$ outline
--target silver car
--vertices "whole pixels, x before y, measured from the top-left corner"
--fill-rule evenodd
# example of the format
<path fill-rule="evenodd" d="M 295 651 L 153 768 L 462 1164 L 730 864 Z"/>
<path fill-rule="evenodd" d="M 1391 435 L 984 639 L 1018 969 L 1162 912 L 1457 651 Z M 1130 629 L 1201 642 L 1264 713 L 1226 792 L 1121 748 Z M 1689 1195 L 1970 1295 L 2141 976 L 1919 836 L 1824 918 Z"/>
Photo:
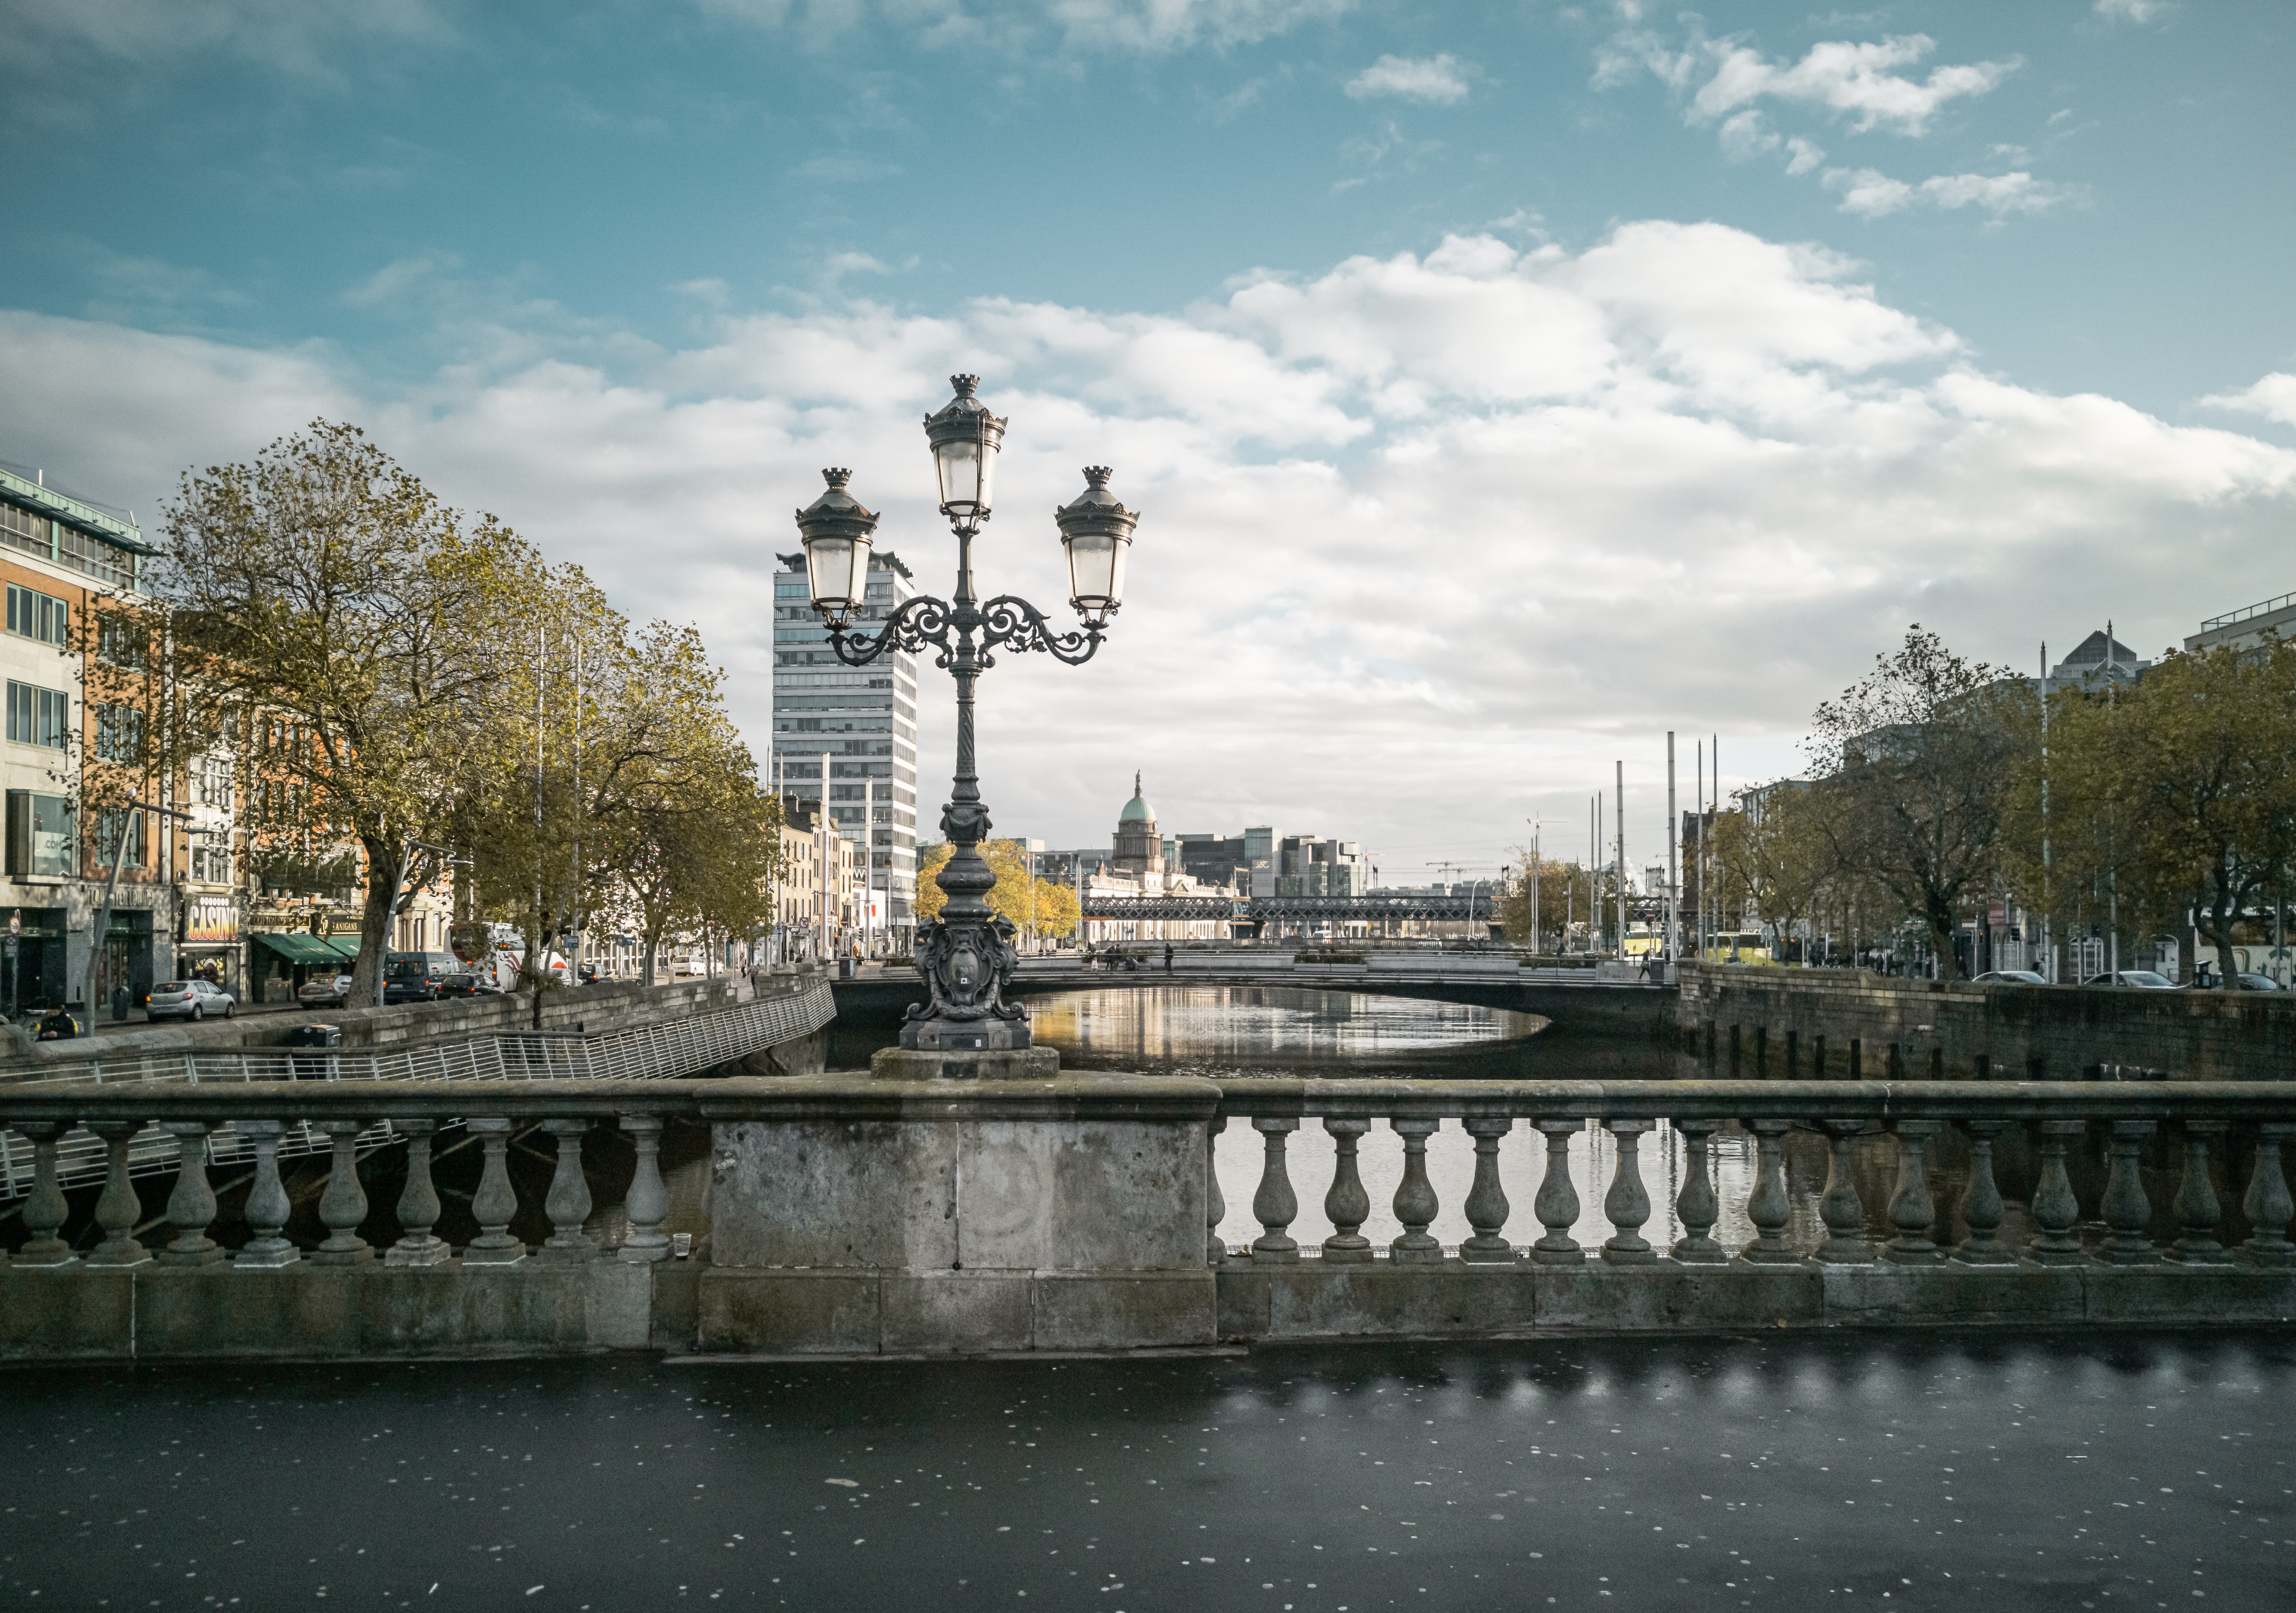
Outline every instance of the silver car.
<path fill-rule="evenodd" d="M 162 983 L 152 987 L 147 1004 L 147 1016 L 150 1019 L 179 1019 L 198 1021 L 211 1014 L 228 1019 L 235 1014 L 236 1000 L 221 987 L 203 979 L 195 978 L 188 980 Z"/>

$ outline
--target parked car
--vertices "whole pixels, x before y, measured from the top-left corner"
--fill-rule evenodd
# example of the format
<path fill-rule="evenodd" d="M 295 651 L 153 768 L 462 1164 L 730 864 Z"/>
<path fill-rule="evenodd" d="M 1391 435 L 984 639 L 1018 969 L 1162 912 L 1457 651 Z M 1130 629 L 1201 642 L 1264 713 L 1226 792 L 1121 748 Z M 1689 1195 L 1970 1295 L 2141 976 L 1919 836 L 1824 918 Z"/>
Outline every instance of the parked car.
<path fill-rule="evenodd" d="M 2236 988 L 2243 991 L 2278 991 L 2284 989 L 2270 976 L 2243 971 L 2235 977 Z"/>
<path fill-rule="evenodd" d="M 441 984 L 447 976 L 463 971 L 463 967 L 452 952 L 394 952 L 388 954 L 384 977 L 384 1000 L 386 1003 L 437 1000 L 441 994 Z"/>
<path fill-rule="evenodd" d="M 147 1003 L 147 1015 L 150 1019 L 179 1019 L 198 1021 L 211 1014 L 228 1019 L 235 1014 L 236 1000 L 221 987 L 199 978 L 184 980 L 161 983 L 152 986 Z"/>
<path fill-rule="evenodd" d="M 501 988 L 489 972 L 463 969 L 443 976 L 439 986 L 439 995 L 472 997 L 484 995 L 501 995 Z"/>
<path fill-rule="evenodd" d="M 2082 982 L 2084 987 L 2114 987 L 2153 990 L 2179 990 L 2175 982 L 2153 970 L 2126 970 L 2115 974 L 2101 974 L 2088 978 Z"/>
<path fill-rule="evenodd" d="M 2038 971 L 2021 970 L 1988 971 L 1976 976 L 1974 983 L 2013 985 L 2046 985 L 2049 982 Z"/>
<path fill-rule="evenodd" d="M 299 991 L 297 999 L 305 1007 L 339 1007 L 347 1003 L 354 978 L 348 973 L 314 976 Z"/>

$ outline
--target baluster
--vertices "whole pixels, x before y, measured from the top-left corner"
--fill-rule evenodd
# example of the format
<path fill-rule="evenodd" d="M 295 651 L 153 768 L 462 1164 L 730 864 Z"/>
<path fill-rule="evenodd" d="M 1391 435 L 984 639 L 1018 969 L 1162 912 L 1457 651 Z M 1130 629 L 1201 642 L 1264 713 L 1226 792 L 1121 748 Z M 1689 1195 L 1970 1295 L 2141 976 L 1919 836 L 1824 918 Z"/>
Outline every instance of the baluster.
<path fill-rule="evenodd" d="M 250 1142 L 256 1152 L 256 1167 L 243 1213 L 253 1235 L 233 1258 L 235 1269 L 271 1269 L 297 1264 L 302 1257 L 300 1249 L 282 1233 L 291 1215 L 291 1203 L 279 1175 L 278 1152 L 287 1123 L 275 1119 L 234 1121 L 234 1131 Z"/>
<path fill-rule="evenodd" d="M 2215 1265 L 2226 1262 L 2226 1251 L 2216 1232 L 2223 1212 L 2210 1176 L 2212 1142 L 2226 1130 L 2222 1122 L 2192 1121 L 2185 1124 L 2185 1162 L 2177 1202 L 2183 1232 L 2168 1257 L 2184 1264 Z"/>
<path fill-rule="evenodd" d="M 470 1207 L 481 1231 L 462 1254 L 465 1265 L 517 1264 L 527 1257 L 527 1247 L 507 1229 L 517 1210 L 516 1195 L 508 1174 L 506 1156 L 512 1124 L 507 1118 L 466 1119 L 465 1130 L 479 1136 L 483 1154 L 481 1178 Z"/>
<path fill-rule="evenodd" d="M 545 1197 L 545 1209 L 554 1228 L 540 1251 L 543 1259 L 562 1262 L 582 1262 L 596 1257 L 599 1249 L 582 1228 L 594 1206 L 581 1160 L 582 1140 L 593 1123 L 585 1118 L 544 1120 L 542 1128 L 557 1138 L 557 1155 L 554 1174 Z"/>
<path fill-rule="evenodd" d="M 1718 1216 L 1718 1198 L 1713 1186 L 1710 1166 L 1710 1138 L 1722 1124 L 1715 1119 L 1675 1120 L 1672 1129 L 1683 1138 L 1685 1159 L 1685 1178 L 1676 1201 L 1676 1211 L 1685 1229 L 1685 1236 L 1677 1241 L 1671 1251 L 1674 1260 L 1686 1264 L 1710 1264 L 1727 1261 L 1728 1252 L 1710 1234 Z"/>
<path fill-rule="evenodd" d="M 1786 1120 L 1758 1119 L 1748 1124 L 1757 1139 L 1757 1174 L 1755 1188 L 1748 1199 L 1747 1215 L 1758 1235 L 1740 1249 L 1739 1258 L 1756 1265 L 1797 1264 L 1800 1257 L 1784 1237 L 1792 1215 L 1784 1178 L 1782 1138 L 1792 1124 Z"/>
<path fill-rule="evenodd" d="M 1251 1125 L 1264 1135 L 1263 1171 L 1253 1201 L 1253 1216 L 1263 1225 L 1263 1233 L 1250 1245 L 1254 1261 L 1287 1264 L 1299 1260 L 1298 1244 L 1284 1230 L 1297 1217 L 1297 1198 L 1289 1180 L 1285 1152 L 1288 1134 L 1299 1128 L 1299 1119 L 1288 1117 L 1255 1117 Z"/>
<path fill-rule="evenodd" d="M 1940 1263 L 1945 1257 L 1931 1234 L 1938 1212 L 1928 1183 L 1926 1151 L 1931 1139 L 1942 1129 L 1944 1122 L 1928 1119 L 1902 1119 L 1893 1123 L 1898 1150 L 1898 1177 L 1888 1211 L 1897 1231 L 1882 1255 L 1893 1264 L 1930 1265 Z"/>
<path fill-rule="evenodd" d="M 1499 1140 L 1513 1129 L 1513 1119 L 1507 1117 L 1473 1117 L 1464 1120 L 1464 1129 L 1475 1139 L 1476 1169 L 1464 1208 L 1473 1234 L 1460 1246 L 1463 1261 L 1484 1264 L 1512 1262 L 1516 1255 L 1513 1245 L 1502 1235 L 1512 1208 L 1500 1184 L 1498 1165 Z"/>
<path fill-rule="evenodd" d="M 316 1128 L 331 1139 L 331 1169 L 319 1205 L 319 1217 L 331 1232 L 309 1258 L 320 1265 L 356 1265 L 372 1260 L 374 1250 L 357 1233 L 369 1209 L 368 1199 L 357 1176 L 357 1140 L 365 1123 L 357 1118 L 319 1120 Z"/>
<path fill-rule="evenodd" d="M 2239 1252 L 2247 1259 L 2259 1265 L 2280 1266 L 2296 1263 L 2296 1244 L 2292 1244 L 2285 1232 L 2296 1209 L 2284 1170 L 2283 1148 L 2284 1139 L 2296 1132 L 2296 1124 L 2267 1123 L 2259 1125 L 2250 1180 L 2243 1200 L 2243 1209 L 2252 1231 Z"/>
<path fill-rule="evenodd" d="M 95 1208 L 95 1221 L 105 1230 L 105 1238 L 85 1259 L 88 1266 L 121 1267 L 138 1265 L 151 1259 L 150 1253 L 133 1233 L 141 1216 L 141 1200 L 129 1177 L 129 1142 L 143 1127 L 137 1121 L 108 1121 L 91 1123 L 88 1129 L 103 1141 L 107 1152 L 107 1178 Z"/>
<path fill-rule="evenodd" d="M 17 1266 L 52 1268 L 77 1264 L 78 1258 L 59 1233 L 69 1216 L 69 1204 L 60 1186 L 57 1154 L 60 1142 L 72 1122 L 12 1122 L 12 1127 L 33 1142 L 35 1178 L 21 1215 L 31 1236 L 14 1257 Z"/>
<path fill-rule="evenodd" d="M 1581 1264 L 1587 1255 L 1570 1235 L 1582 1208 L 1570 1172 L 1569 1151 L 1571 1138 L 1586 1132 L 1585 1120 L 1552 1118 L 1535 1121 L 1536 1127 L 1546 1138 L 1546 1163 L 1542 1183 L 1534 1199 L 1534 1211 L 1546 1232 L 1531 1247 L 1530 1259 L 1543 1265 Z"/>
<path fill-rule="evenodd" d="M 2005 1217 L 2005 1208 L 1996 1180 L 1993 1152 L 1995 1139 L 2010 1123 L 1997 1120 L 1979 1120 L 1963 1124 L 1971 1140 L 1971 1175 L 1962 1200 L 1962 1216 L 1969 1234 L 1953 1253 L 1952 1259 L 1958 1264 L 1979 1265 L 2015 1264 L 2016 1253 L 2000 1243 L 1997 1232 Z"/>
<path fill-rule="evenodd" d="M 2160 1257 L 2148 1238 L 2152 1210 L 2141 1180 L 2140 1154 L 2144 1140 L 2154 1134 L 2158 1123 L 2152 1120 L 2114 1120 L 2111 1128 L 2111 1164 L 2102 1204 L 2104 1218 L 2113 1231 L 2101 1256 L 2112 1265 L 2147 1265 Z"/>
<path fill-rule="evenodd" d="M 428 1266 L 442 1264 L 451 1258 L 451 1249 L 432 1232 L 440 1213 L 440 1203 L 431 1176 L 431 1150 L 438 1123 L 431 1119 L 394 1121 L 394 1128 L 406 1138 L 407 1175 L 396 1211 L 402 1235 L 384 1254 L 385 1265 L 396 1267 Z"/>
<path fill-rule="evenodd" d="M 159 1259 L 166 1265 L 196 1265 L 217 1263 L 225 1259 L 225 1252 L 207 1232 L 217 1214 L 217 1203 L 207 1173 L 207 1138 L 212 1124 L 202 1120 L 163 1122 L 161 1129 L 176 1138 L 178 1155 L 176 1178 L 167 1206 L 168 1221 L 178 1230 L 176 1238 L 161 1251 Z"/>
<path fill-rule="evenodd" d="M 1866 1234 L 1862 1200 L 1854 1181 L 1853 1140 L 1865 1123 L 1852 1119 L 1831 1119 L 1817 1123 L 1831 1139 L 1827 1183 L 1818 1205 L 1820 1217 L 1827 1229 L 1826 1237 L 1814 1257 L 1825 1264 L 1860 1264 L 1874 1261 L 1877 1251 Z"/>
<path fill-rule="evenodd" d="M 1439 1203 L 1429 1180 L 1425 1164 L 1426 1139 L 1439 1128 L 1440 1120 L 1390 1118 L 1390 1128 L 1402 1138 L 1405 1152 L 1405 1170 L 1392 1201 L 1393 1212 L 1405 1231 L 1390 1243 L 1390 1259 L 1404 1262 L 1434 1262 L 1442 1259 L 1441 1244 L 1426 1231 L 1439 1213 Z"/>
<path fill-rule="evenodd" d="M 670 1253 L 670 1239 L 660 1229 L 669 1210 L 669 1197 L 660 1171 L 659 1147 L 664 1123 L 660 1116 L 625 1114 L 619 1118 L 619 1127 L 628 1133 L 636 1156 L 634 1175 L 624 1202 L 630 1229 L 617 1255 L 624 1262 L 642 1264 L 665 1260 Z"/>
<path fill-rule="evenodd" d="M 1336 1231 L 1322 1244 L 1323 1258 L 1329 1264 L 1364 1264 L 1374 1259 L 1370 1240 L 1360 1233 L 1360 1226 L 1368 1218 L 1370 1201 L 1359 1176 L 1357 1153 L 1358 1139 L 1369 1131 L 1369 1119 L 1325 1117 L 1323 1126 L 1333 1140 L 1335 1151 L 1333 1178 L 1324 1202 L 1325 1214 Z"/>
<path fill-rule="evenodd" d="M 1225 1218 L 1226 1206 L 1218 1177 L 1217 1159 L 1217 1138 L 1226 1129 L 1227 1117 L 1217 1117 L 1206 1124 L 1207 1220 L 1207 1259 L 1209 1265 L 1216 1266 L 1225 1264 L 1228 1258 L 1226 1246 L 1220 1233 L 1220 1226 Z"/>
<path fill-rule="evenodd" d="M 2079 1219 L 2079 1207 L 2066 1168 L 2066 1149 L 2070 1139 L 2085 1135 L 2087 1122 L 2077 1119 L 2052 1119 L 2040 1122 L 2042 1167 L 2032 1205 L 2032 1217 L 2041 1234 L 2028 1251 L 2030 1257 L 2041 1265 L 2067 1265 L 2082 1264 L 2087 1257 L 2074 1230 Z"/>
<path fill-rule="evenodd" d="M 1602 1259 L 1612 1265 L 1641 1265 L 1656 1261 L 1656 1253 L 1638 1232 L 1651 1214 L 1651 1201 L 1640 1175 L 1638 1147 L 1641 1136 L 1654 1128 L 1652 1120 L 1604 1120 L 1617 1147 L 1614 1176 L 1604 1200 L 1604 1213 L 1615 1230 L 1601 1249 Z"/>

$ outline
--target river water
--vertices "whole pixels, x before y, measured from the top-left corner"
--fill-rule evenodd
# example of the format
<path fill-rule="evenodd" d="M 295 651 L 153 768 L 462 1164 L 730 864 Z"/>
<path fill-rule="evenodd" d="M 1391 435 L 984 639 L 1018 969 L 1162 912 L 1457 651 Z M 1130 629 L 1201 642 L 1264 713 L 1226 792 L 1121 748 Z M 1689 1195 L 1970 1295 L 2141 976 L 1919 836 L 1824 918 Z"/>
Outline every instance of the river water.
<path fill-rule="evenodd" d="M 979 1609 L 990 1613 L 1453 1613 L 1521 1609 L 1896 1609 L 2032 1610 L 2296 1607 L 2295 1349 L 2284 1330 L 2194 1335 L 1827 1335 L 1283 1348 L 1160 1360 L 677 1364 L 647 1357 L 160 1368 L 89 1363 L 0 1370 L 0 1606 L 183 1612 L 291 1608 L 611 1613 L 674 1608 Z"/>

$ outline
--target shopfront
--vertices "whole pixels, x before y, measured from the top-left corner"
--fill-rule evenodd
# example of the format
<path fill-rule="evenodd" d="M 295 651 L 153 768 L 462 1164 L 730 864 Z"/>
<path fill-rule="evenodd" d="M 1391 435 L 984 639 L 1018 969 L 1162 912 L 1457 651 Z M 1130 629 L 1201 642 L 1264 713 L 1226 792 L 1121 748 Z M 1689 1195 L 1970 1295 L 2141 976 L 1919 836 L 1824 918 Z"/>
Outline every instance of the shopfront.
<path fill-rule="evenodd" d="M 9 909 L 4 939 L 0 939 L 0 995 L 11 1017 L 26 1008 L 50 1006 L 62 1003 L 66 988 L 65 911 L 60 908 L 16 907 Z"/>
<path fill-rule="evenodd" d="M 126 988 L 130 1004 L 141 1004 L 148 997 L 153 980 L 152 913 L 148 910 L 116 910 L 111 913 L 102 951 L 92 973 L 90 1008 L 112 1003 L 116 990 Z"/>
<path fill-rule="evenodd" d="M 253 977 L 248 999 L 251 1002 L 291 1002 L 303 985 L 315 975 L 350 972 L 357 954 L 357 937 L 321 937 L 300 931 L 255 933 L 249 938 Z"/>
<path fill-rule="evenodd" d="M 255 1000 L 247 993 L 238 905 L 228 894 L 193 897 L 186 905 L 184 938 L 177 947 L 176 969 L 181 974 L 209 979 L 244 1002 Z"/>

